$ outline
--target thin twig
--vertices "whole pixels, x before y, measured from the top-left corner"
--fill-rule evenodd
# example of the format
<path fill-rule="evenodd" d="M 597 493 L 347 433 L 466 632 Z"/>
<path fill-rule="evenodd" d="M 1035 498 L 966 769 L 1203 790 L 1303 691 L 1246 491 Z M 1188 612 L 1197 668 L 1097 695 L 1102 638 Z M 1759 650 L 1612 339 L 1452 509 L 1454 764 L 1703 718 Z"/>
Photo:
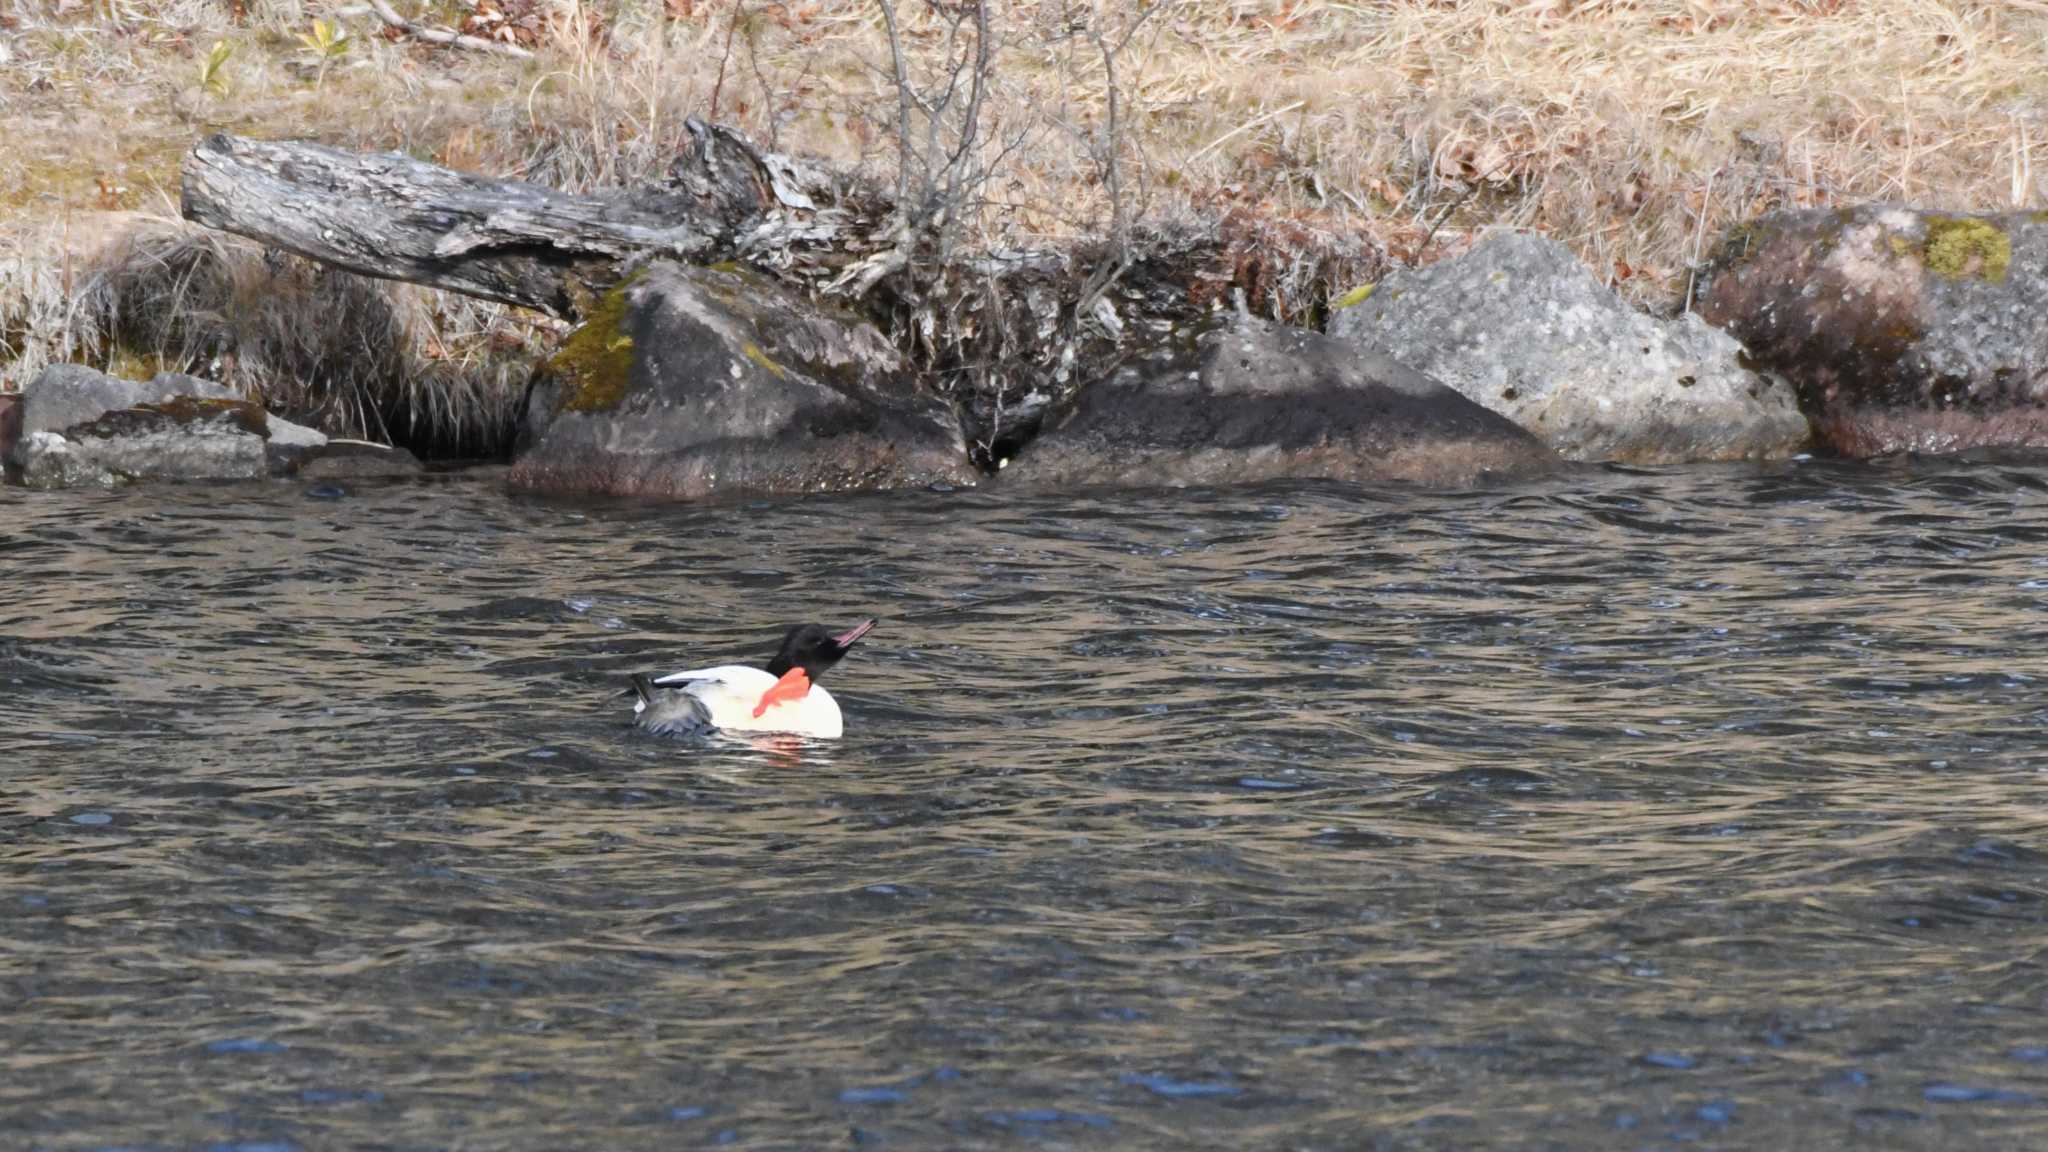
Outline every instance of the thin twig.
<path fill-rule="evenodd" d="M 1416 251 L 1415 257 L 1418 264 L 1427 251 L 1436 233 L 1457 209 L 1477 194 L 1481 186 L 1510 161 L 1502 160 L 1483 173 L 1475 176 L 1466 189 L 1438 214 Z"/>
<path fill-rule="evenodd" d="M 1241 134 L 1280 116 L 1304 107 L 1308 100 L 1299 100 L 1287 106 L 1256 117 L 1217 138 L 1187 158 L 1187 163 L 1191 164 L 1203 158 L 1223 144 Z"/>
<path fill-rule="evenodd" d="M 385 24 L 421 41 L 523 59 L 532 59 L 532 52 L 519 46 L 456 32 L 450 28 L 422 26 L 399 15 L 386 0 L 368 0 L 369 9 Z"/>
<path fill-rule="evenodd" d="M 974 0 L 977 44 L 969 99 L 956 147 L 948 164 L 945 201 L 949 206 L 946 226 L 941 238 L 940 251 L 942 261 L 950 256 L 962 215 L 958 205 L 966 189 L 980 182 L 980 172 L 972 180 L 962 179 L 970 164 L 979 129 L 988 78 L 992 68 L 988 0 Z"/>
<path fill-rule="evenodd" d="M 1091 26 L 1088 32 L 1102 58 L 1106 99 L 1106 117 L 1103 135 L 1093 150 L 1098 168 L 1111 202 L 1110 252 L 1085 281 L 1077 302 L 1076 319 L 1091 314 L 1100 298 L 1130 267 L 1130 214 L 1123 187 L 1121 161 L 1121 93 L 1115 61 L 1153 10 L 1145 9 L 1126 27 L 1115 45 Z"/>
<path fill-rule="evenodd" d="M 908 185 L 913 156 L 912 131 L 913 92 L 902 47 L 894 0 L 878 0 L 887 33 L 899 103 L 898 129 L 899 141 L 899 164 L 897 198 L 898 212 L 907 211 Z"/>
<path fill-rule="evenodd" d="M 1698 275 L 1706 221 L 1711 209 L 1712 187 L 1719 168 L 1709 174 L 1702 196 L 1701 208 L 1696 229 L 1689 271 L 1686 295 L 1683 312 L 1691 313 Z"/>
<path fill-rule="evenodd" d="M 715 124 L 717 120 L 718 108 L 723 85 L 738 25 L 745 13 L 745 0 L 737 0 L 732 13 L 715 83 L 710 97 L 707 121 Z"/>

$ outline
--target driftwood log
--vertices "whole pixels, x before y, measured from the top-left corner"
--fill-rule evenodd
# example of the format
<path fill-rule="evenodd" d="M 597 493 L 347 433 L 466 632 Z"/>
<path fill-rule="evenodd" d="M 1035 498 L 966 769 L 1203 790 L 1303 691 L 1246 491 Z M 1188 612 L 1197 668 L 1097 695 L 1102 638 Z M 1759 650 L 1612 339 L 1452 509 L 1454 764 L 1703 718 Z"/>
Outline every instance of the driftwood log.
<path fill-rule="evenodd" d="M 398 153 L 353 153 L 304 142 L 263 142 L 221 134 L 207 137 L 195 147 L 182 174 L 182 210 L 186 219 L 360 274 L 440 288 L 576 319 L 591 296 L 619 278 L 621 266 L 635 258 L 661 255 L 702 263 L 736 258 L 775 206 L 814 207 L 793 165 L 772 168 L 736 133 L 704 128 L 691 155 L 677 160 L 665 184 L 606 195 L 576 195 L 531 184 L 458 173 Z"/>
<path fill-rule="evenodd" d="M 659 183 L 587 196 L 455 172 L 402 155 L 352 153 L 314 144 L 211 135 L 196 145 L 182 176 L 185 218 L 362 275 L 415 283 L 579 319 L 640 261 L 661 256 L 703 265 L 736 260 L 816 295 L 834 295 L 873 318 L 942 394 L 953 396 L 978 457 L 1000 456 L 1005 441 L 1029 435 L 1045 411 L 1191 321 L 1231 306 L 1286 323 L 1318 328 L 1334 297 L 1385 273 L 1385 250 L 1368 237 L 1327 233 L 1306 223 L 1239 211 L 1166 225 L 1140 225 L 1122 247 L 1084 238 L 1055 249 L 961 252 L 942 261 L 904 229 L 886 188 L 794 158 L 761 151 L 737 131 L 691 122 L 691 143 Z M 1093 289 L 1114 268 L 1108 291 Z"/>

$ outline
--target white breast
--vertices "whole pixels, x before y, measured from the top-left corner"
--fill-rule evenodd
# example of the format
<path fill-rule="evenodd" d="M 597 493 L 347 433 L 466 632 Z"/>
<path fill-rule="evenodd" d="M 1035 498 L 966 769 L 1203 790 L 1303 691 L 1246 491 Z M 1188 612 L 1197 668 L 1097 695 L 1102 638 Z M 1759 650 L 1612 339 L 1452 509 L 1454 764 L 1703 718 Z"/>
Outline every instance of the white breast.
<path fill-rule="evenodd" d="M 702 704 L 712 725 L 722 730 L 785 733 L 835 739 L 843 734 L 843 719 L 837 703 L 823 687 L 814 684 L 802 698 L 771 703 L 759 716 L 754 715 L 764 696 L 778 679 L 763 669 L 746 666 L 722 666 L 672 673 L 655 679 L 654 684 L 685 692 Z M 645 702 L 636 702 L 636 713 L 645 708 Z"/>

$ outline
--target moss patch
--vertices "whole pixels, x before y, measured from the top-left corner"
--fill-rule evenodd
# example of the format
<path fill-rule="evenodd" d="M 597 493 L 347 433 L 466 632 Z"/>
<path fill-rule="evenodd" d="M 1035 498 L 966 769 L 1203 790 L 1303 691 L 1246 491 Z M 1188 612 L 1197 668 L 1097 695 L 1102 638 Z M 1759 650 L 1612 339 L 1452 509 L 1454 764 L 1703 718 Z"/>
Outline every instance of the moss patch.
<path fill-rule="evenodd" d="M 1957 279 L 1967 275 L 1993 282 L 2003 282 L 2011 261 L 2011 244 L 2009 236 L 1999 227 L 1980 219 L 1949 217 L 1929 217 L 1921 259 L 1928 269 L 1948 279 Z"/>
<path fill-rule="evenodd" d="M 562 346 L 548 361 L 549 369 L 563 385 L 563 410 L 588 412 L 614 411 L 623 400 L 629 386 L 635 346 L 626 326 L 628 306 L 626 294 L 633 280 L 629 278 L 604 293 L 589 307 L 583 323 L 565 339 Z"/>
<path fill-rule="evenodd" d="M 786 370 L 772 359 L 756 344 L 750 341 L 743 344 L 742 351 L 748 360 L 780 379 L 785 378 L 787 374 Z"/>
<path fill-rule="evenodd" d="M 1332 311 L 1337 311 L 1352 307 L 1368 299 L 1376 288 L 1377 284 L 1366 284 L 1354 288 L 1346 292 L 1332 302 L 1331 307 Z"/>

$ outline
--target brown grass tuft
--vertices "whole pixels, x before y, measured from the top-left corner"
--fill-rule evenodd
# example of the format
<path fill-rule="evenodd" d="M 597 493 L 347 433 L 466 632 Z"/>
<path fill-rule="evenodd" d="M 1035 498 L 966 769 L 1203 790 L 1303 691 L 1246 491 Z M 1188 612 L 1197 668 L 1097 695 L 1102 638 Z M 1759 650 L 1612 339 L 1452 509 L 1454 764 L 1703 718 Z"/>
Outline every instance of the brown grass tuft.
<path fill-rule="evenodd" d="M 337 434 L 431 449 L 439 455 L 491 456 L 507 450 L 533 357 L 520 329 L 505 323 L 506 309 L 415 288 L 370 280 L 171 221 L 159 220 L 133 231 L 81 268 L 65 319 L 71 358 L 139 375 L 169 369 L 219 381 L 265 403 L 270 410 Z M 465 346 L 449 346 L 444 332 L 475 333 Z"/>

